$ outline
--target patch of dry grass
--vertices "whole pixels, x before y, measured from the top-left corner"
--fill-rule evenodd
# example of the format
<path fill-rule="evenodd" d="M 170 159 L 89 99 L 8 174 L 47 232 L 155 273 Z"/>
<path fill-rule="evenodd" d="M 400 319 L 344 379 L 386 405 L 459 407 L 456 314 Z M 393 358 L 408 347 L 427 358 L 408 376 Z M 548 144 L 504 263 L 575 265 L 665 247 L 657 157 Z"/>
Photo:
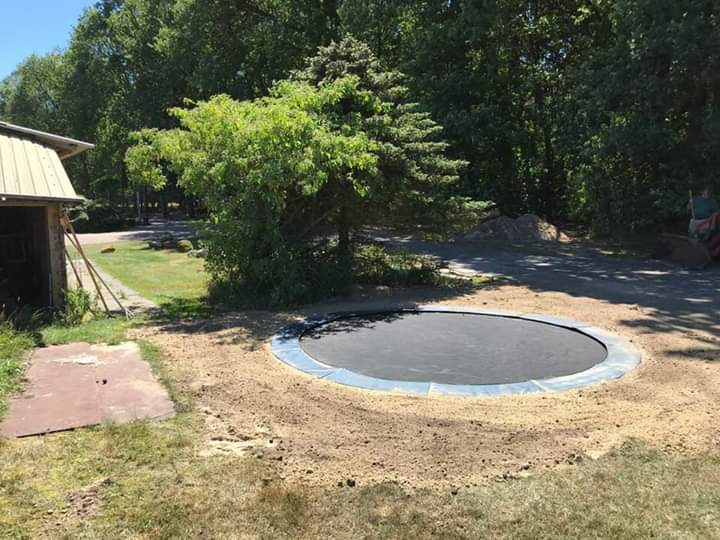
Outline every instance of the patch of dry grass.
<path fill-rule="evenodd" d="M 409 493 L 392 484 L 365 486 L 335 486 L 322 489 L 291 485 L 276 476 L 271 464 L 254 457 L 230 456 L 199 457 L 202 426 L 191 413 L 166 422 L 110 426 L 0 443 L 4 465 L 0 470 L 0 529 L 6 537 L 121 538 L 503 538 L 648 538 L 669 537 L 710 538 L 720 536 L 720 457 L 711 455 L 682 460 L 630 443 L 604 458 L 530 478 L 509 480 L 455 493 L 423 491 Z"/>

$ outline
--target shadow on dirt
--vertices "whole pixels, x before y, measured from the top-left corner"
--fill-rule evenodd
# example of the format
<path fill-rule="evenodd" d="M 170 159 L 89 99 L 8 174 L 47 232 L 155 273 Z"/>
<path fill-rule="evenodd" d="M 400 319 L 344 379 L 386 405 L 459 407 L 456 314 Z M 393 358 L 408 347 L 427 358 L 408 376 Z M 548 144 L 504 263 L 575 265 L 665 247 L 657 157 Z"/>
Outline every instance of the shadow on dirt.
<path fill-rule="evenodd" d="M 720 266 L 717 264 L 703 271 L 685 270 L 660 261 L 626 257 L 609 257 L 580 249 L 554 248 L 551 243 L 540 249 L 532 249 L 516 246 L 500 246 L 496 244 L 467 243 L 437 244 L 409 241 L 399 243 L 405 249 L 433 255 L 448 261 L 451 268 L 462 271 L 495 274 L 510 277 L 538 292 L 561 292 L 577 297 L 593 298 L 612 304 L 624 304 L 636 307 L 639 316 L 621 322 L 626 326 L 652 333 L 674 331 L 686 333 L 704 333 L 693 337 L 717 350 L 720 348 L 720 298 Z"/>
<path fill-rule="evenodd" d="M 161 305 L 161 309 L 151 315 L 150 322 L 160 327 L 164 332 L 189 334 L 198 333 L 218 333 L 218 344 L 250 342 L 251 348 L 257 348 L 288 325 L 302 318 L 315 317 L 337 312 L 358 311 L 381 311 L 401 309 L 412 309 L 424 304 L 449 300 L 480 290 L 499 287 L 503 282 L 437 288 L 416 287 L 389 289 L 383 287 L 357 286 L 351 296 L 335 298 L 294 309 L 278 310 L 215 308 L 200 300 L 173 299 Z M 360 324 L 365 324 L 362 319 L 355 319 Z"/>
<path fill-rule="evenodd" d="M 705 346 L 697 349 L 705 352 L 677 351 L 673 354 L 702 359 L 717 358 L 720 354 L 720 268 L 716 265 L 704 271 L 684 270 L 659 261 L 636 258 L 603 256 L 594 251 L 550 245 L 539 246 L 507 246 L 489 243 L 431 243 L 395 239 L 386 243 L 409 251 L 431 255 L 447 262 L 452 271 L 465 274 L 486 274 L 507 277 L 537 292 L 560 292 L 580 298 L 591 298 L 612 304 L 626 304 L 637 310 L 637 316 L 621 321 L 624 326 L 648 333 L 680 332 Z M 428 303 L 452 300 L 477 290 L 469 287 L 387 289 L 380 287 L 357 287 L 353 295 L 287 310 L 264 310 L 222 311 L 209 308 L 206 304 L 188 305 L 185 300 L 164 304 L 162 315 L 155 321 L 168 332 L 205 333 L 236 329 L 235 338 L 223 333 L 222 340 L 265 342 L 281 329 L 299 318 L 351 309 L 374 310 L 409 308 Z M 502 283 L 489 283 L 479 287 L 497 287 Z"/>

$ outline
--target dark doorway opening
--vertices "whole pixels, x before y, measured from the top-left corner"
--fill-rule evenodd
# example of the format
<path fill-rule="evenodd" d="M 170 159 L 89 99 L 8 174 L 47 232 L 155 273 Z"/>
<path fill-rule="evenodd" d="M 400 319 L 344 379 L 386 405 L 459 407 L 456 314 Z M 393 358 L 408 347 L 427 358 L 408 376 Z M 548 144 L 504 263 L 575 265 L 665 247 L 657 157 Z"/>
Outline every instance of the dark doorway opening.
<path fill-rule="evenodd" d="M 51 304 L 50 291 L 50 255 L 47 216 L 47 207 L 39 207 L 9 206 L 0 208 L 0 311 L 11 312 L 23 305 L 45 306 Z"/>

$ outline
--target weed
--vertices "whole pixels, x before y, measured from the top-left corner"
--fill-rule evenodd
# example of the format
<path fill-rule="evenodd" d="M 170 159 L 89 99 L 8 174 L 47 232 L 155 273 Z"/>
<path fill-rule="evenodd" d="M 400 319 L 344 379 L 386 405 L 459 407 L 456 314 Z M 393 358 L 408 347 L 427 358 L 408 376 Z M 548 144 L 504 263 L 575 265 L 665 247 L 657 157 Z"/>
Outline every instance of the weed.
<path fill-rule="evenodd" d="M 60 321 L 67 326 L 76 326 L 82 323 L 89 317 L 93 315 L 94 309 L 94 302 L 89 292 L 82 288 L 66 290 L 64 296 L 64 304 L 63 309 L 60 315 Z"/>

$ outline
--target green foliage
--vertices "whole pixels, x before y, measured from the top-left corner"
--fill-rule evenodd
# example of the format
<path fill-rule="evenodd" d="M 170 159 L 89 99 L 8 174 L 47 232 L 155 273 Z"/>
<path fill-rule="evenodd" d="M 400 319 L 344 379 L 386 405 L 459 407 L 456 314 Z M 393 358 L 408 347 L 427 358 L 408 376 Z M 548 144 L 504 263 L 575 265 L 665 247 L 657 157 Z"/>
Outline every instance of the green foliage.
<path fill-rule="evenodd" d="M 154 153 L 140 145 L 129 174 L 124 160 L 127 149 L 137 142 L 129 134 L 144 128 L 163 130 L 177 127 L 177 119 L 167 115 L 167 109 L 183 105 L 185 97 L 201 103 L 220 93 L 240 101 L 267 97 L 276 81 L 291 77 L 315 85 L 354 74 L 383 103 L 406 106 L 372 114 L 356 109 L 362 128 L 378 145 L 378 171 L 373 187 L 393 203 L 373 218 L 409 224 L 412 216 L 429 216 L 418 224 L 423 231 L 449 214 L 471 216 L 479 210 L 466 198 L 495 201 L 504 214 L 536 213 L 551 219 L 570 219 L 590 223 L 598 231 L 639 231 L 687 216 L 684 202 L 689 188 L 714 181 L 720 158 L 713 148 L 720 131 L 717 76 L 720 5 L 706 0 L 571 0 L 560 2 L 501 0 L 478 2 L 271 0 L 232 3 L 221 0 L 129 0 L 100 2 L 83 13 L 66 50 L 28 59 L 0 84 L 0 118 L 96 142 L 96 149 L 66 162 L 80 193 L 119 206 L 134 205 L 136 190 L 162 205 L 174 201 L 194 210 L 195 197 L 184 192 L 174 171 L 159 176 L 155 168 L 139 164 L 154 162 Z M 448 151 L 442 153 L 462 179 L 459 185 L 431 188 L 419 179 L 440 162 L 426 154 L 430 143 L 441 145 L 435 124 L 425 122 L 426 111 L 442 125 Z M 340 102 L 331 122 L 336 129 L 346 118 Z M 368 216 L 365 206 L 347 206 L 349 211 Z M 404 157 L 431 167 L 407 167 Z M 352 35 L 370 44 L 364 48 L 346 35 Z"/>
<path fill-rule="evenodd" d="M 82 288 L 65 290 L 63 309 L 60 318 L 61 323 L 68 326 L 77 326 L 93 315 L 94 309 L 94 302 L 90 293 Z"/>
<path fill-rule="evenodd" d="M 390 252 L 378 245 L 368 244 L 359 247 L 356 251 L 355 256 L 356 278 L 359 283 L 372 285 L 393 286 L 416 286 L 425 285 L 429 286 L 438 285 L 441 280 L 437 263 L 429 256 L 420 255 L 402 252 Z"/>
<path fill-rule="evenodd" d="M 720 66 L 720 53 L 715 45 L 720 37 L 720 4 L 700 1 L 674 2 L 667 0 L 617 0 L 602 3 L 589 13 L 588 49 L 583 61 L 572 74 L 575 106 L 585 112 L 576 120 L 579 138 L 567 150 L 572 156 L 576 174 L 587 194 L 587 208 L 596 230 L 610 232 L 619 229 L 641 231 L 678 217 L 687 218 L 688 189 L 697 189 L 705 183 L 718 185 L 717 172 L 720 167 L 720 157 L 715 148 L 720 129 L 720 96 L 716 74 Z"/>
<path fill-rule="evenodd" d="M 152 154 L 166 161 L 185 189 L 202 197 L 210 213 L 211 221 L 207 234 L 209 251 L 206 263 L 216 280 L 228 280 L 256 290 L 269 292 L 273 302 L 296 301 L 308 287 L 306 269 L 320 227 L 327 224 L 326 210 L 311 203 L 321 199 L 321 192 L 337 185 L 361 198 L 368 194 L 367 182 L 376 173 L 377 159 L 373 153 L 375 145 L 351 118 L 338 129 L 333 129 L 323 110 L 343 100 L 352 100 L 366 107 L 379 107 L 377 100 L 369 93 L 360 90 L 356 79 L 348 78 L 317 89 L 306 84 L 285 82 L 274 88 L 272 97 L 250 102 L 237 102 L 226 96 L 218 96 L 193 108 L 172 110 L 184 129 L 143 132 L 143 142 L 127 151 L 128 170 L 141 171 L 154 166 L 157 175 L 163 174 L 158 163 L 148 163 L 147 156 Z"/>
<path fill-rule="evenodd" d="M 102 232 L 115 231 L 121 230 L 127 227 L 131 220 L 123 214 L 122 210 L 115 205 L 103 201 L 85 199 L 67 209 L 71 222 L 78 233 Z"/>
<path fill-rule="evenodd" d="M 455 195 L 459 175 L 467 164 L 463 161 L 450 159 L 445 155 L 449 145 L 441 139 L 442 129 L 418 104 L 411 101 L 409 91 L 400 72 L 384 70 L 372 50 L 365 44 L 352 37 L 347 37 L 342 40 L 320 48 L 317 54 L 308 60 L 306 68 L 294 74 L 294 78 L 321 87 L 345 77 L 356 77 L 360 88 L 375 95 L 382 105 L 373 109 L 353 108 L 344 102 L 338 103 L 330 118 L 340 126 L 350 111 L 357 115 L 357 120 L 364 131 L 377 142 L 378 173 L 368 187 L 373 194 L 374 206 L 360 205 L 353 201 L 345 206 L 349 223 L 378 222 L 429 230 L 447 232 L 464 229 L 477 221 L 478 213 L 487 207 L 486 203 Z"/>
<path fill-rule="evenodd" d="M 16 330 L 9 322 L 0 323 L 0 416 L 2 416 L 6 408 L 6 398 L 19 387 L 20 380 L 23 372 L 23 367 L 22 362 L 25 355 L 34 345 L 34 339 L 27 333 Z"/>
<path fill-rule="evenodd" d="M 65 88 L 67 71 L 66 58 L 60 53 L 55 52 L 42 56 L 31 55 L 20 64 L 13 74 L 0 83 L 0 119 L 27 125 L 39 130 L 58 131 L 65 129 L 67 125 L 66 111 L 62 105 L 63 93 Z"/>
<path fill-rule="evenodd" d="M 176 108 L 171 111 L 183 128 L 170 130 L 146 130 L 137 135 L 139 143 L 127 151 L 126 162 L 133 181 L 162 187 L 170 173 L 177 177 L 179 186 L 202 198 L 210 214 L 207 266 L 216 284 L 232 283 L 273 303 L 293 303 L 306 300 L 321 291 L 325 294 L 341 291 L 352 281 L 352 232 L 362 225 L 391 214 L 393 222 L 446 230 L 471 218 L 480 205 L 448 194 L 463 163 L 443 157 L 447 144 L 436 139 L 441 128 L 407 99 L 407 90 L 399 84 L 400 74 L 380 71 L 368 47 L 350 38 L 322 49 L 294 79 L 278 83 L 267 98 L 242 103 L 221 95 L 186 109 Z M 337 243 L 327 241 L 327 234 L 336 230 Z"/>
<path fill-rule="evenodd" d="M 28 304 L 24 304 L 10 313 L 4 313 L 0 312 L 0 324 L 6 323 L 12 326 L 16 330 L 22 332 L 34 332 L 43 325 L 52 320 L 53 315 L 50 309 L 39 309 L 34 306 Z"/>

